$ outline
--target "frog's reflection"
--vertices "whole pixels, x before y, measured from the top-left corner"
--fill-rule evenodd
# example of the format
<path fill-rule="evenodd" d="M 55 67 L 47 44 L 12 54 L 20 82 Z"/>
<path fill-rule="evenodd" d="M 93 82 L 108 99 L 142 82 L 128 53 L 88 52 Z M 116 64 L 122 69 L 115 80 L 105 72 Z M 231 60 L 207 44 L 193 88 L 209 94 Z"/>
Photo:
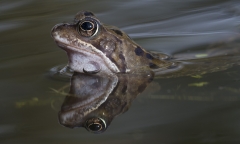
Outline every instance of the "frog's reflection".
<path fill-rule="evenodd" d="M 97 74 L 93 75 L 81 73 L 74 73 L 71 80 L 71 85 L 69 93 L 66 97 L 59 113 L 59 123 L 67 127 L 73 128 L 78 127 L 85 127 L 89 131 L 95 133 L 100 133 L 105 131 L 115 116 L 116 116 L 127 111 L 130 106 L 133 99 L 140 93 L 144 91 L 147 86 L 152 80 L 154 76 L 152 72 L 147 72 L 143 73 L 133 74 L 103 75 L 99 75 Z"/>

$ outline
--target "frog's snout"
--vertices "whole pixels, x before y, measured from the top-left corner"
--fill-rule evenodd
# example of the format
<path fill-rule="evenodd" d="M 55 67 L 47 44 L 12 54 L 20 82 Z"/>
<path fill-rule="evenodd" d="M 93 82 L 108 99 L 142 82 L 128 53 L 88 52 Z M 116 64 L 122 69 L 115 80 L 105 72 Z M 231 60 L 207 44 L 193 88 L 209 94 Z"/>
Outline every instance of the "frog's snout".
<path fill-rule="evenodd" d="M 69 26 L 71 24 L 63 23 L 59 23 L 61 24 L 57 24 L 52 28 L 51 33 L 51 37 L 54 38 L 57 34 L 59 32 L 63 29 Z"/>

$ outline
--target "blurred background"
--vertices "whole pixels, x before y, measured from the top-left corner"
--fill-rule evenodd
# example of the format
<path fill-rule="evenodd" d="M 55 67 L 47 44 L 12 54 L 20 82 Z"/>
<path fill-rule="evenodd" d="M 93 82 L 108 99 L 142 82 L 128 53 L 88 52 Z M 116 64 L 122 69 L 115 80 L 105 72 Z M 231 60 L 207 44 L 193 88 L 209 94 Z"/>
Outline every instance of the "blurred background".
<path fill-rule="evenodd" d="M 69 144 L 80 143 L 136 143 L 181 144 L 235 144 L 240 142 L 240 78 L 239 74 L 240 70 L 237 66 L 224 71 L 204 75 L 200 78 L 186 77 L 154 80 L 157 87 L 152 86 L 139 96 L 133 103 L 129 111 L 115 119 L 105 133 L 97 135 L 92 134 L 83 129 L 69 129 L 62 126 L 58 123 L 57 115 L 65 96 L 58 94 L 51 89 L 58 89 L 69 83 L 69 80 L 52 78 L 48 72 L 54 67 L 67 64 L 67 57 L 64 51 L 57 47 L 50 35 L 51 28 L 56 24 L 64 22 L 71 22 L 78 11 L 85 10 L 92 11 L 104 23 L 117 26 L 124 31 L 145 49 L 171 54 L 190 50 L 202 45 L 212 44 L 217 41 L 221 41 L 238 35 L 240 26 L 240 2 L 232 0 L 187 0 L 183 1 L 171 0 L 104 0 L 100 1 L 88 0 L 55 0 L 47 1 L 25 0 L 0 0 L 0 7 L 0 115 L 0 143 L 8 144 L 19 143 L 34 143 L 38 144 L 47 143 Z"/>

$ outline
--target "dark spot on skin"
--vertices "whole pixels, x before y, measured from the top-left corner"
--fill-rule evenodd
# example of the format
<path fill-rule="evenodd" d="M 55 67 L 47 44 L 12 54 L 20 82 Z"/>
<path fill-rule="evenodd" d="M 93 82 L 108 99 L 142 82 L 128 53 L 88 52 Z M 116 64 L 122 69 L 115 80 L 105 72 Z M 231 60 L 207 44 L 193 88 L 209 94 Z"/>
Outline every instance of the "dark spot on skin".
<path fill-rule="evenodd" d="M 146 87 L 146 84 L 141 84 L 138 88 L 138 92 L 141 93 L 143 92 Z"/>
<path fill-rule="evenodd" d="M 127 66 L 125 59 L 125 58 L 121 52 L 119 55 L 119 59 L 120 58 L 122 62 L 121 66 L 121 70 L 122 72 L 126 72 Z"/>
<path fill-rule="evenodd" d="M 127 85 L 125 85 L 122 89 L 122 94 L 126 94 L 127 89 Z"/>
<path fill-rule="evenodd" d="M 156 64 L 150 63 L 149 62 L 149 67 L 153 69 L 155 69 L 159 68 Z"/>
<path fill-rule="evenodd" d="M 125 58 L 121 52 L 119 55 L 119 58 L 123 61 L 125 61 Z"/>
<path fill-rule="evenodd" d="M 84 11 L 84 15 L 87 16 L 93 16 L 95 15 L 91 12 L 86 11 L 85 13 Z"/>
<path fill-rule="evenodd" d="M 136 47 L 138 48 L 135 48 L 135 54 L 138 56 L 143 56 L 144 52 L 140 47 Z"/>
<path fill-rule="evenodd" d="M 121 36 L 123 36 L 123 33 L 121 31 L 116 29 L 112 29 L 115 33 Z"/>
<path fill-rule="evenodd" d="M 153 59 L 153 56 L 151 54 L 147 53 L 146 55 L 146 59 L 147 58 L 151 60 Z"/>

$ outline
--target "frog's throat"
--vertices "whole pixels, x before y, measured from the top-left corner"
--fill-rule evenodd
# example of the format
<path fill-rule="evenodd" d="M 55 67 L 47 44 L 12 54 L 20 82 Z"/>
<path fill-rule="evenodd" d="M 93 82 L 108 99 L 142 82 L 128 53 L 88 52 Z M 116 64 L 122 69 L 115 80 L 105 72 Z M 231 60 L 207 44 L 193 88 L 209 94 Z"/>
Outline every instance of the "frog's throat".
<path fill-rule="evenodd" d="M 68 49 L 73 51 L 81 53 L 90 57 L 93 55 L 100 57 L 106 64 L 109 69 L 114 72 L 119 73 L 120 71 L 119 69 L 114 62 L 113 62 L 101 51 L 96 48 L 92 45 L 83 41 L 82 41 L 78 39 L 75 40 L 74 43 L 74 46 L 70 46 L 73 45 L 71 42 L 73 43 L 73 41 L 69 42 L 67 39 L 63 38 L 61 38 L 58 34 L 54 36 L 55 40 L 55 41 L 58 45 L 60 47 L 66 51 L 68 52 Z"/>

